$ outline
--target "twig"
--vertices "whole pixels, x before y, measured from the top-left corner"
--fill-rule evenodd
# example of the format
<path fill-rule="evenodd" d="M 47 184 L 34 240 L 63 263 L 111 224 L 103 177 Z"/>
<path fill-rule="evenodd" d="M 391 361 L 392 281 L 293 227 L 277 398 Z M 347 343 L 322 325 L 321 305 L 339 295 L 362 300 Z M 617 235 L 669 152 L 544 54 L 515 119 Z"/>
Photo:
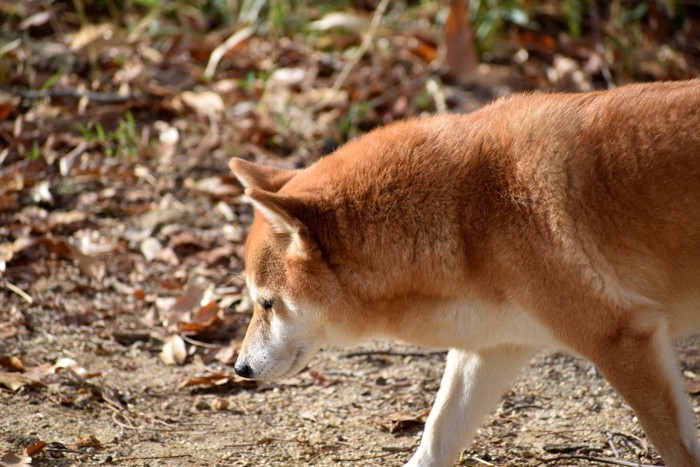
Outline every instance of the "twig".
<path fill-rule="evenodd" d="M 470 456 L 470 458 L 478 463 L 488 466 L 495 467 L 496 464 L 491 463 L 479 458 L 475 456 Z"/>
<path fill-rule="evenodd" d="M 134 425 L 132 420 L 121 411 L 119 411 L 113 408 L 114 411 L 111 418 L 114 423 L 126 429 L 133 430 L 137 430 L 140 428 Z M 125 421 L 124 423 L 116 418 L 121 416 Z M 111 405 L 107 407 L 112 407 Z"/>
<path fill-rule="evenodd" d="M 184 458 L 191 457 L 191 454 L 183 454 L 179 455 L 159 456 L 135 456 L 116 458 L 114 458 L 110 461 L 113 463 L 129 461 L 140 460 L 150 460 L 171 459 Z"/>
<path fill-rule="evenodd" d="M 664 467 L 658 465 L 648 464 L 644 464 L 637 462 L 633 462 L 620 459 L 610 459 L 593 456 L 579 455 L 563 455 L 550 458 L 538 458 L 538 460 L 546 464 L 553 463 L 558 463 L 559 461 L 578 460 L 583 460 L 596 462 L 604 464 L 617 465 L 627 467 Z"/>
<path fill-rule="evenodd" d="M 615 84 L 610 70 L 605 58 L 605 49 L 603 44 L 598 11 L 595 0 L 588 0 L 590 11 L 590 15 L 592 24 L 592 28 L 595 40 L 595 48 L 596 52 L 600 57 L 602 65 L 601 66 L 601 71 L 606 83 L 608 89 L 614 88 Z"/>
<path fill-rule="evenodd" d="M 0 284 L 4 287 L 13 292 L 21 297 L 30 304 L 33 304 L 33 298 L 25 292 L 18 287 L 6 280 Z"/>
<path fill-rule="evenodd" d="M 404 451 L 398 451 L 396 452 L 385 452 L 381 454 L 370 456 L 355 458 L 334 458 L 333 461 L 336 462 L 356 462 L 374 459 L 400 454 Z"/>
<path fill-rule="evenodd" d="M 615 445 L 614 440 L 614 434 L 610 432 L 605 432 L 608 444 L 614 456 L 619 456 L 619 453 Z"/>
<path fill-rule="evenodd" d="M 85 98 L 94 102 L 105 103 L 123 103 L 136 99 L 136 96 L 132 94 L 123 94 L 109 93 L 90 91 L 71 88 L 38 90 L 18 89 L 4 86 L 0 86 L 0 90 L 10 94 L 20 96 L 21 98 L 34 100 L 49 97 L 62 97 Z"/>
<path fill-rule="evenodd" d="M 224 346 L 215 344 L 211 344 L 195 340 L 183 334 L 181 334 L 181 338 L 186 342 L 191 344 L 192 345 L 204 348 L 213 349 L 220 349 L 224 348 Z"/>
<path fill-rule="evenodd" d="M 320 109 L 326 106 L 330 101 L 338 92 L 354 67 L 357 65 L 362 57 L 367 51 L 371 45 L 380 23 L 389 3 L 389 0 L 381 0 L 376 9 L 373 16 L 369 27 L 360 45 L 356 50 L 352 58 L 344 67 L 338 75 L 330 91 L 314 106 L 314 110 Z"/>
<path fill-rule="evenodd" d="M 255 31 L 252 27 L 246 26 L 233 34 L 225 41 L 214 49 L 211 54 L 203 75 L 204 80 L 210 80 L 213 76 L 220 61 L 226 53 L 238 45 L 252 36 Z"/>
<path fill-rule="evenodd" d="M 428 357 L 441 355 L 445 355 L 447 353 L 444 351 L 428 352 L 405 352 L 385 351 L 381 351 L 362 351 L 352 352 L 342 355 L 343 358 L 348 358 L 379 355 L 384 356 L 418 357 Z"/>

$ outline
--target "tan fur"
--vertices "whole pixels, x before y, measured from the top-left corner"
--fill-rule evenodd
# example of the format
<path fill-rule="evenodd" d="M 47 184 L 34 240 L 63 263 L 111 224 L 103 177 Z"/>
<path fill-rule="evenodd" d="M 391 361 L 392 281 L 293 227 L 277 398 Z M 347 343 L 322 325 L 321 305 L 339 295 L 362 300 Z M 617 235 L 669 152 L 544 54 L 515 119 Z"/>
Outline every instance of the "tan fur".
<path fill-rule="evenodd" d="M 581 94 L 523 95 L 506 98 L 470 115 L 447 115 L 396 123 L 352 141 L 305 170 L 290 172 L 232 159 L 231 168 L 245 186 L 256 213 L 247 244 L 246 260 L 249 286 L 257 300 L 272 300 L 271 311 L 257 306 L 236 367 L 249 364 L 253 377 L 268 379 L 298 372 L 320 346 L 341 341 L 350 343 L 385 335 L 418 344 L 452 348 L 446 374 L 420 448 L 408 465 L 450 465 L 461 447 L 470 440 L 477 422 L 465 418 L 480 417 L 494 401 L 484 388 L 497 381 L 502 388 L 535 346 L 564 347 L 592 360 L 634 408 L 646 432 L 669 466 L 700 466 L 700 448 L 695 436 L 695 427 L 670 350 L 670 340 L 700 326 L 700 79 L 686 82 L 633 85 L 610 91 Z M 464 429 L 451 426 L 460 421 L 440 414 L 454 410 L 464 414 Z M 437 433 L 454 432 L 448 443 Z"/>

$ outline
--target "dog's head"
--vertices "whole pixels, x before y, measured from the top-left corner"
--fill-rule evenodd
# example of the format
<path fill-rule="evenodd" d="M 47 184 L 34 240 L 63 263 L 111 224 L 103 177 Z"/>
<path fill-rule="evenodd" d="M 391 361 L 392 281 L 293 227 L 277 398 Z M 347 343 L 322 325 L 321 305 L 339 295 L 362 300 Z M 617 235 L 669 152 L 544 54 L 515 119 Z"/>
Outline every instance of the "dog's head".
<path fill-rule="evenodd" d="M 235 370 L 239 375 L 254 379 L 269 380 L 291 376 L 302 370 L 319 348 L 338 339 L 332 320 L 326 319 L 330 310 L 338 307 L 343 297 L 336 277 L 327 265 L 316 239 L 312 223 L 315 200 L 308 193 L 298 192 L 293 189 L 282 189 L 300 172 L 259 165 L 234 158 L 230 163 L 231 169 L 246 189 L 245 193 L 255 209 L 255 216 L 246 244 L 246 271 L 248 288 L 254 307 L 252 319 L 241 347 Z"/>

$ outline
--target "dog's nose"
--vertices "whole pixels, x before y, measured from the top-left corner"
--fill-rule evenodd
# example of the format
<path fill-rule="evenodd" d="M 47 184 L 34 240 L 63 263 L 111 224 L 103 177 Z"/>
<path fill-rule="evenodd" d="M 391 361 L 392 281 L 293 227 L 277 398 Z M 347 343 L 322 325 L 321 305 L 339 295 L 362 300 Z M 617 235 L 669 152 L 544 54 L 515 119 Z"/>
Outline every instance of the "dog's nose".
<path fill-rule="evenodd" d="M 239 376 L 245 378 L 251 379 L 253 375 L 252 369 L 247 363 L 243 362 L 236 362 L 234 369 L 235 373 Z"/>

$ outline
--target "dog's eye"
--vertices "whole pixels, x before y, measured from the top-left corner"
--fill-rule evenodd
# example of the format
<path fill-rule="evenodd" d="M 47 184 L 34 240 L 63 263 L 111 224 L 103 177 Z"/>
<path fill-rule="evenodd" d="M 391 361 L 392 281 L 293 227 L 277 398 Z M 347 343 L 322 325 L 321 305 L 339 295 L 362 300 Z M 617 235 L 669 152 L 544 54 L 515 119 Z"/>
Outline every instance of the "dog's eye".
<path fill-rule="evenodd" d="M 273 304 L 272 300 L 261 299 L 260 305 L 264 310 L 268 310 L 272 309 L 273 305 Z"/>

